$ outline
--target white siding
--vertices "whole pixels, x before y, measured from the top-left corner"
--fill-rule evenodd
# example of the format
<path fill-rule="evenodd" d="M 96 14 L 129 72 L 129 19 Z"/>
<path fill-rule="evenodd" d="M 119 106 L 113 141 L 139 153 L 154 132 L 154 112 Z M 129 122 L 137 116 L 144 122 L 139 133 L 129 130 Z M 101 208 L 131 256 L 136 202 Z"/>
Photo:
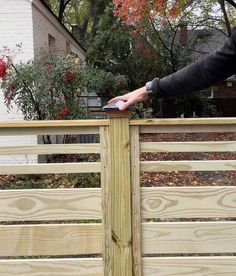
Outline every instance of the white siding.
<path fill-rule="evenodd" d="M 85 55 L 84 51 L 73 38 L 65 29 L 60 23 L 57 19 L 39 0 L 33 0 L 32 12 L 33 14 L 33 37 L 35 53 L 39 52 L 43 48 L 48 50 L 48 38 L 49 34 L 54 37 L 56 41 L 55 43 L 56 49 L 64 51 L 69 47 L 71 51 L 79 56 L 83 60 L 85 59 Z"/>
<path fill-rule="evenodd" d="M 26 61 L 34 57 L 33 47 L 32 28 L 33 28 L 32 19 L 32 11 L 31 6 L 32 4 L 30 0 L 0 0 L 0 50 L 3 46 L 7 46 L 14 51 L 17 43 L 22 43 L 22 52 L 20 55 L 16 55 L 15 62 L 22 61 Z"/>
<path fill-rule="evenodd" d="M 22 43 L 21 53 L 15 55 L 14 59 L 14 63 L 20 62 L 20 61 L 24 62 L 32 59 L 34 55 L 33 46 L 32 27 L 33 29 L 32 18 L 32 5 L 31 1 L 27 0 L 0 0 L 0 50 L 4 46 L 9 47 L 12 51 L 16 50 L 16 44 Z M 22 114 L 15 107 L 9 111 L 4 103 L 3 95 L 3 91 L 0 89 L 0 121 L 23 120 Z M 5 145 L 28 144 L 37 144 L 37 136 L 15 137 L 11 137 L 0 137 L 0 146 Z M 19 163 L 36 162 L 38 157 L 34 155 L 30 157 L 24 156 L 0 156 L 0 163 Z"/>
<path fill-rule="evenodd" d="M 65 51 L 69 48 L 74 53 L 78 55 L 83 60 L 85 59 L 85 55 L 84 51 L 67 31 L 63 27 L 55 17 L 40 0 L 0 0 L 0 51 L 4 45 L 8 47 L 12 50 L 16 50 L 16 44 L 22 43 L 21 53 L 16 55 L 14 58 L 14 63 L 25 62 L 33 58 L 40 50 L 42 48 L 48 49 L 48 34 L 52 35 L 56 40 L 56 49 Z M 8 111 L 4 103 L 3 92 L 0 88 L 0 121 L 24 120 L 21 113 L 16 107 Z M 0 135 L 0 146 L 4 145 L 31 144 L 37 144 L 37 136 L 1 137 Z M 37 162 L 37 155 L 32 156 L 0 156 L 0 163 L 26 163 Z"/>

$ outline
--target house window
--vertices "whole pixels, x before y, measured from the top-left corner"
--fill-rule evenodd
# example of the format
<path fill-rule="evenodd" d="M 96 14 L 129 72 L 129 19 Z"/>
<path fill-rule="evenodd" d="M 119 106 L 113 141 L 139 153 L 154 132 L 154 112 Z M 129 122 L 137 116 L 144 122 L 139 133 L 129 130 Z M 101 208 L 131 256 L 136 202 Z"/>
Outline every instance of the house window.
<path fill-rule="evenodd" d="M 55 36 L 54 38 L 51 34 L 48 34 L 48 40 L 49 50 L 55 50 L 56 42 Z"/>

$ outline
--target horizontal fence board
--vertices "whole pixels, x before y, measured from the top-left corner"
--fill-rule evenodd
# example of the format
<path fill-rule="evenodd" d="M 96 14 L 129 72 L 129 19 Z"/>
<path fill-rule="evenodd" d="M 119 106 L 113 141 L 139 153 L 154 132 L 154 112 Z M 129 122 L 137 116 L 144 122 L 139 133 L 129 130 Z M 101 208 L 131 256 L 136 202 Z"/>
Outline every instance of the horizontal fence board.
<path fill-rule="evenodd" d="M 208 257 L 179 257 L 143 258 L 142 265 L 143 263 L 143 276 L 195 276 L 231 276 L 236 275 L 236 256 L 212 257 Z"/>
<path fill-rule="evenodd" d="M 0 260 L 0 276 L 15 276 L 13 275 L 22 276 L 83 276 L 103 276 L 103 264 L 101 258 L 65 258 L 61 259 L 39 259 L 17 260 Z"/>
<path fill-rule="evenodd" d="M 221 186 L 219 187 L 159 187 L 141 188 L 141 216 L 146 219 L 157 218 L 161 218 L 163 219 L 170 218 L 236 218 L 236 186 L 228 187 Z"/>
<path fill-rule="evenodd" d="M 1 136 L 7 136 L 36 135 L 58 135 L 77 134 L 98 134 L 99 132 L 99 127 L 97 126 L 87 126 L 89 127 L 81 126 L 77 126 L 53 127 L 55 126 L 47 127 L 35 127 L 31 126 L 33 127 L 22 127 L 16 128 L 18 127 L 12 128 L 8 128 L 0 127 Z"/>
<path fill-rule="evenodd" d="M 142 223 L 142 244 L 143 254 L 151 254 L 192 253 L 236 253 L 236 222 L 168 222 L 164 223 Z"/>
<path fill-rule="evenodd" d="M 85 163 L 81 162 L 82 163 L 58 163 L 26 164 L 6 164 L 0 165 L 0 175 L 15 174 L 44 174 L 53 173 L 57 174 L 68 173 L 83 173 L 96 172 L 100 172 L 100 162 L 89 162 Z"/>
<path fill-rule="evenodd" d="M 101 219 L 102 216 L 101 211 L 101 188 L 85 188 L 81 189 L 55 189 L 11 190 L 0 190 L 0 221 L 26 221 L 49 220 L 60 220 Z"/>
<path fill-rule="evenodd" d="M 135 126 L 133 125 L 144 126 L 155 126 L 165 125 L 167 126 L 184 125 L 190 126 L 195 125 L 209 125 L 209 127 L 216 125 L 236 125 L 236 117 L 226 117 L 228 118 L 223 117 L 211 118 L 213 117 L 209 118 L 183 118 L 153 119 L 154 118 L 148 119 L 130 120 L 130 125 Z"/>
<path fill-rule="evenodd" d="M 36 145 L 11 145 L 13 146 L 5 145 L 1 145 L 0 148 L 0 155 L 15 155 L 36 154 L 70 154 L 91 153 L 100 153 L 100 144 L 96 143 L 93 144 L 91 143 L 87 144 L 58 144 Z"/>
<path fill-rule="evenodd" d="M 102 235 L 101 224 L 42 224 L 38 225 L 0 225 L 0 256 L 15 256 L 60 255 L 87 254 L 98 254 L 102 252 Z"/>
<path fill-rule="evenodd" d="M 196 161 L 142 161 L 140 162 L 141 166 L 141 171 L 151 172 L 155 172 L 166 171 L 164 172 L 173 171 L 227 171 L 236 170 L 236 160 L 198 160 Z"/>
<path fill-rule="evenodd" d="M 229 125 L 225 124 L 227 125 L 177 125 L 173 126 L 165 125 L 148 125 L 140 126 L 140 133 L 208 133 L 215 132 L 213 133 L 226 132 L 236 132 L 236 125 Z"/>
<path fill-rule="evenodd" d="M 199 133 L 204 132 L 208 133 L 209 132 L 236 132 L 236 121 L 235 116 L 231 118 L 189 118 L 185 119 L 181 118 L 173 119 L 153 119 L 131 120 L 129 125 L 136 125 L 140 126 L 140 133 Z"/>
<path fill-rule="evenodd" d="M 94 119 L 86 119 L 82 120 L 56 120 L 28 121 L 14 121 L 0 122 L 0 129 L 3 128 L 33 128 L 31 127 L 39 128 L 43 127 L 48 128 L 55 127 L 59 128 L 74 127 L 79 127 L 83 126 L 87 127 L 92 126 L 102 126 L 109 125 L 109 121 L 106 119 L 98 119 L 100 120 Z"/>
<path fill-rule="evenodd" d="M 226 141 L 206 142 L 203 141 L 199 142 L 141 142 L 140 145 L 140 151 L 143 152 L 229 152 L 236 151 L 236 141 Z"/>

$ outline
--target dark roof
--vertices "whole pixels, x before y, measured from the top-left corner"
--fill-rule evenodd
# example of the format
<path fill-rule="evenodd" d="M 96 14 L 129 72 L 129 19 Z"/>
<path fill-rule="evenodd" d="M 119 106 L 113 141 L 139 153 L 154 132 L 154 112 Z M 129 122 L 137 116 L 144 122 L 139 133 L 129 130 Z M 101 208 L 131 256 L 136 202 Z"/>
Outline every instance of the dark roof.
<path fill-rule="evenodd" d="M 40 0 L 40 1 L 47 9 L 56 19 L 58 22 L 66 31 L 75 41 L 86 53 L 86 50 L 80 43 L 73 35 L 66 27 L 58 18 L 46 3 L 44 0 Z"/>

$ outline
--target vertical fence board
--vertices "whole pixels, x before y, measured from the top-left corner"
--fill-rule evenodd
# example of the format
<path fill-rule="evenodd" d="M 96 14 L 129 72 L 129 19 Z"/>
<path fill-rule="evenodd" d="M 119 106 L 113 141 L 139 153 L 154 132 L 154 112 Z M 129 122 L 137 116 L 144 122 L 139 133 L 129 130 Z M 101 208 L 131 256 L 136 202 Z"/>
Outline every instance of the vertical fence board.
<path fill-rule="evenodd" d="M 109 132 L 109 128 L 105 126 L 106 127 L 100 127 L 101 154 L 101 177 L 102 199 L 102 207 L 103 213 L 102 211 L 103 231 L 103 256 L 104 276 L 112 276 L 112 270 L 111 272 L 112 266 L 111 259 L 112 253 L 112 249 L 111 244 L 112 246 L 111 225 L 111 196 L 110 173 L 110 164 L 109 159 L 110 155 Z"/>
<path fill-rule="evenodd" d="M 131 218 L 131 189 L 130 168 L 131 170 L 130 161 L 130 144 L 129 121 L 130 112 L 121 112 L 112 112 L 108 115 L 110 119 L 110 141 L 111 149 L 110 154 L 111 166 L 110 170 L 111 190 L 112 188 L 111 198 L 112 206 L 111 205 L 112 220 L 112 276 L 128 276 L 132 275 L 132 241 Z"/>
<path fill-rule="evenodd" d="M 139 156 L 140 152 L 139 147 L 139 126 L 131 126 L 130 130 L 131 144 L 131 176 L 132 198 L 132 230 L 133 252 L 133 275 L 138 276 L 142 276 L 141 267 L 141 261 L 142 263 L 141 254 L 141 212 L 140 201 L 141 203 L 140 196 L 140 184 L 139 179 L 140 175 Z"/>

